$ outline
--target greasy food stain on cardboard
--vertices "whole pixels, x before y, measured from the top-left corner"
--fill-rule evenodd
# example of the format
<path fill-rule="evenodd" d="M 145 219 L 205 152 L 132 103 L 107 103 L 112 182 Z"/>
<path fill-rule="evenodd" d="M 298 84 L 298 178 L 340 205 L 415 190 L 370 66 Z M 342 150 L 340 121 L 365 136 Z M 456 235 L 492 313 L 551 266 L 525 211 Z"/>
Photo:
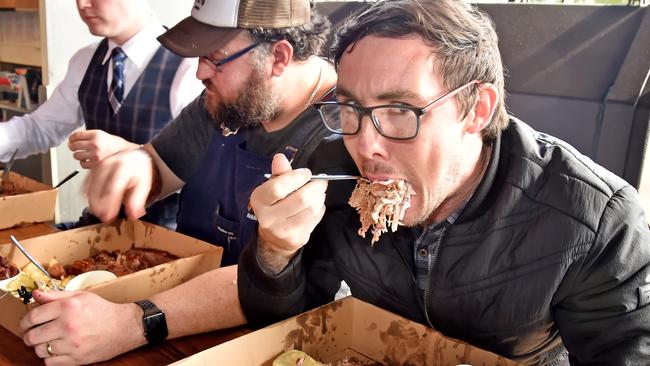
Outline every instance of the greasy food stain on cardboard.
<path fill-rule="evenodd" d="M 147 239 L 151 237 L 153 232 L 154 232 L 155 228 L 154 226 L 149 226 L 145 227 L 145 233 L 144 235 Z"/>
<path fill-rule="evenodd" d="M 305 314 L 297 316 L 296 320 L 299 328 L 289 332 L 285 338 L 284 343 L 285 349 L 289 349 L 293 348 L 298 349 L 302 349 L 304 344 L 315 344 L 323 341 L 328 334 L 330 328 L 333 332 L 336 328 L 336 324 L 328 324 L 328 320 L 333 317 L 329 314 L 333 308 L 339 308 L 337 307 L 325 307 L 313 313 Z"/>
<path fill-rule="evenodd" d="M 415 328 L 409 325 L 408 320 L 400 319 L 391 322 L 389 326 L 386 330 L 379 333 L 381 342 L 385 347 L 385 353 L 383 362 L 387 364 L 414 365 L 422 365 L 427 364 L 426 359 L 431 350 L 429 349 L 431 342 L 429 339 L 431 333 L 425 333 L 421 336 Z"/>

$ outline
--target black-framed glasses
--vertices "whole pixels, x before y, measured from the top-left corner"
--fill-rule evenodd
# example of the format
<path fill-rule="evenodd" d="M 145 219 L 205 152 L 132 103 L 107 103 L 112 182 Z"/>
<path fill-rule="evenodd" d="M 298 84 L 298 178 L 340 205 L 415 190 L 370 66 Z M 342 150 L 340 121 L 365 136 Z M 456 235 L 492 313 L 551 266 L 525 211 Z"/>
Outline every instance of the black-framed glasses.
<path fill-rule="evenodd" d="M 254 43 L 248 46 L 243 49 L 232 54 L 228 56 L 226 52 L 222 51 L 227 56 L 224 58 L 216 61 L 206 56 L 202 56 L 200 57 L 214 67 L 217 72 L 221 72 L 222 71 L 221 67 L 226 64 L 244 55 L 255 48 L 262 43 Z"/>
<path fill-rule="evenodd" d="M 415 138 L 419 131 L 421 116 L 444 103 L 469 86 L 480 83 L 478 80 L 473 80 L 435 99 L 423 107 L 417 107 L 405 105 L 381 105 L 369 107 L 364 107 L 351 103 L 332 101 L 315 103 L 314 105 L 318 110 L 325 125 L 331 132 L 343 135 L 353 135 L 359 133 L 364 115 L 369 115 L 374 127 L 384 137 L 397 140 L 406 140 Z"/>

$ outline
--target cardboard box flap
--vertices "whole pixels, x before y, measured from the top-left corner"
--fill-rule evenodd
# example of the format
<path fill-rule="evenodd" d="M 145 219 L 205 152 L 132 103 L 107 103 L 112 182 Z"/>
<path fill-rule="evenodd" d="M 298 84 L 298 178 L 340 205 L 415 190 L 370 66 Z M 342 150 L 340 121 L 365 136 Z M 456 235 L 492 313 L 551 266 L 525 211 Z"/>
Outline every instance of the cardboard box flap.
<path fill-rule="evenodd" d="M 54 190 L 55 188 L 27 177 L 21 175 L 11 171 L 9 173 L 9 180 L 16 185 L 16 187 L 27 192 L 20 194 L 15 195 L 17 196 L 41 191 Z M 2 176 L 3 170 L 0 169 L 0 177 Z M 6 197 L 12 197 L 11 195 Z"/>
<path fill-rule="evenodd" d="M 15 184 L 18 189 L 28 192 L 9 196 L 0 195 L 0 229 L 10 228 L 19 225 L 29 223 L 52 221 L 54 216 L 57 194 L 57 190 L 45 184 L 36 181 L 11 171 L 9 175 L 11 181 Z"/>
<path fill-rule="evenodd" d="M 518 364 L 493 353 L 475 347 L 461 341 L 445 337 L 438 332 L 372 305 L 351 297 L 347 297 L 214 347 L 175 363 L 172 365 L 195 366 L 222 364 L 261 366 L 270 366 L 275 358 L 282 353 L 292 349 L 302 350 L 314 358 L 322 362 L 333 362 L 343 358 L 353 356 L 360 360 L 373 361 L 390 365 L 455 365 L 460 364 L 513 366 Z"/>

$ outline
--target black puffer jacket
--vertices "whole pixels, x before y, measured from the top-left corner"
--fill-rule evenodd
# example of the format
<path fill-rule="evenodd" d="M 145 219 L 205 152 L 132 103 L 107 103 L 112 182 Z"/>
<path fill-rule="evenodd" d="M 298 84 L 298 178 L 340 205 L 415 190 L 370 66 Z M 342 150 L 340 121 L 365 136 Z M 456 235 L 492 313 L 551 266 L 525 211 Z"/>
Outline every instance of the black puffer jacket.
<path fill-rule="evenodd" d="M 431 288 L 424 299 L 420 299 L 414 283 L 413 244 L 422 230 L 407 227 L 385 236 L 371 248 L 369 240 L 357 236 L 358 216 L 351 208 L 330 209 L 307 245 L 277 277 L 270 278 L 260 269 L 254 256 L 254 245 L 249 246 L 240 258 L 239 295 L 247 317 L 251 322 L 265 322 L 287 317 L 332 300 L 342 279 L 350 286 L 353 296 L 422 323 L 427 324 L 420 302 L 425 302 L 430 322 L 442 333 L 527 364 L 546 365 L 566 364 L 566 346 L 571 364 L 650 365 L 650 235 L 636 190 L 618 177 L 598 166 L 563 142 L 536 132 L 521 122 L 512 119 L 510 126 L 494 144 L 490 165 L 482 182 L 457 221 L 446 230 L 431 268 Z"/>

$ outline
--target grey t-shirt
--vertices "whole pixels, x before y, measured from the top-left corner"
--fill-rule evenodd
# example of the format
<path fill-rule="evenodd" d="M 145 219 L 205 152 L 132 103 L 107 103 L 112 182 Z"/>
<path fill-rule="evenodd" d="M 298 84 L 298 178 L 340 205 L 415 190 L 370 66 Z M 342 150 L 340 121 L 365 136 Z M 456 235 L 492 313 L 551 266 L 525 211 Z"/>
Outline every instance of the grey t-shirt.
<path fill-rule="evenodd" d="M 215 133 L 222 133 L 218 123 L 209 115 L 204 106 L 204 92 L 183 109 L 180 115 L 171 122 L 166 125 L 152 141 L 153 147 L 168 167 L 183 181 L 187 182 L 192 176 L 205 155 L 207 149 Z M 305 167 L 308 159 L 321 140 L 330 134 L 321 121 L 318 111 L 314 108 L 308 108 L 286 127 L 280 130 L 269 133 L 262 127 L 241 128 L 238 133 L 246 134 L 246 150 L 265 156 L 271 156 L 277 152 L 283 151 L 287 145 L 292 145 L 296 140 L 303 141 L 302 146 L 293 146 L 299 149 L 292 162 L 292 167 L 296 168 Z M 302 133 L 302 138 L 295 136 Z"/>

